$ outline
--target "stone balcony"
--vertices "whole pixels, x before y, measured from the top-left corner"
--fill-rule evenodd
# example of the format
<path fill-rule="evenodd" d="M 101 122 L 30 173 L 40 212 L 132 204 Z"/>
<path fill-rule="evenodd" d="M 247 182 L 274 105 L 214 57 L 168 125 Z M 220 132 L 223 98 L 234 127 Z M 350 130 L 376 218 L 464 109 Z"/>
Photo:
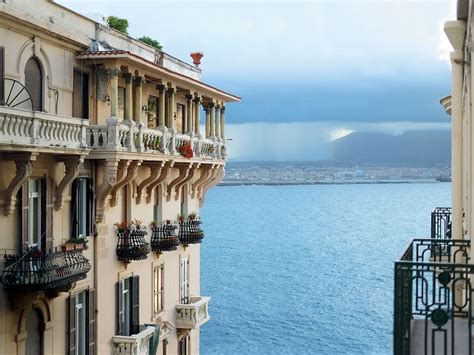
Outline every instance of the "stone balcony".
<path fill-rule="evenodd" d="M 180 304 L 176 305 L 176 328 L 181 329 L 194 329 L 199 327 L 208 321 L 210 318 L 208 310 L 209 305 L 210 297 L 190 297 L 190 304 Z"/>
<path fill-rule="evenodd" d="M 150 153 L 163 156 L 172 156 L 177 157 L 181 155 L 179 151 L 182 146 L 188 144 L 191 146 L 193 153 L 193 158 L 213 160 L 218 160 L 225 159 L 226 155 L 225 140 L 217 138 L 204 138 L 193 133 L 187 134 L 174 133 L 173 131 L 166 128 L 150 129 L 134 122 L 118 121 L 114 119 L 108 119 L 106 125 L 90 125 L 87 129 L 87 144 L 94 154 L 98 155 L 108 152 L 119 152 Z"/>
<path fill-rule="evenodd" d="M 89 124 L 88 120 L 70 117 L 54 115 L 42 112 L 12 108 L 5 106 L 0 106 L 0 145 L 4 145 L 3 150 L 8 150 L 17 151 L 22 146 L 30 151 L 32 147 L 39 149 L 48 149 L 64 151 L 87 149 L 86 132 L 86 128 Z"/>
<path fill-rule="evenodd" d="M 115 336 L 111 339 L 114 345 L 113 355 L 148 355 L 152 353 L 150 351 L 152 338 L 154 337 L 156 328 L 152 326 L 147 326 L 140 333 L 129 336 Z"/>

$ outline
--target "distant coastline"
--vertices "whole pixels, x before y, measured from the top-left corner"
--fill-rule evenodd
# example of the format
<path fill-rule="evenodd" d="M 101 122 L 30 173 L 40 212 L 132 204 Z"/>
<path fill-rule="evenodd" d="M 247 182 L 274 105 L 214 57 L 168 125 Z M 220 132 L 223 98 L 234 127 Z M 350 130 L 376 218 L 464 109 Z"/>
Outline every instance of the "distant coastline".
<path fill-rule="evenodd" d="M 372 181 L 370 180 L 366 180 L 336 181 L 319 181 L 297 182 L 287 182 L 277 181 L 273 182 L 265 181 L 224 181 L 218 184 L 218 186 L 281 186 L 304 185 L 346 185 L 369 184 L 417 184 L 438 183 L 442 183 L 445 181 L 438 181 L 435 179 L 420 179 L 418 180 L 376 180 Z"/>

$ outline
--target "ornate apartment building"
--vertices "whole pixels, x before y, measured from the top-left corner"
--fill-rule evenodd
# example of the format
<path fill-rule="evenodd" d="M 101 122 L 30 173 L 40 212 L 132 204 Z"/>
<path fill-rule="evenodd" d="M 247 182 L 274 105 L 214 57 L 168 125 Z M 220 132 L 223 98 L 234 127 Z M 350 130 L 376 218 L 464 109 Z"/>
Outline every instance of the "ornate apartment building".
<path fill-rule="evenodd" d="M 200 69 L 120 33 L 51 1 L 1 0 L 0 5 L 0 223 L 1 230 L 0 289 L 0 354 L 199 354 L 199 327 L 209 320 L 209 298 L 200 293 L 200 244 L 204 236 L 198 215 L 206 193 L 222 179 L 226 159 L 225 116 L 226 103 L 240 101 L 238 97 L 200 81 Z"/>
<path fill-rule="evenodd" d="M 453 49 L 450 55 L 452 75 L 451 95 L 441 99 L 441 103 L 451 117 L 452 137 L 451 157 L 452 193 L 452 207 L 439 207 L 434 209 L 431 216 L 431 239 L 413 239 L 395 262 L 394 307 L 394 354 L 470 355 L 474 354 L 474 286 L 474 254 L 471 246 L 474 224 L 474 133 L 472 104 L 474 100 L 472 65 L 473 61 L 474 8 L 472 0 L 457 0 L 457 19 L 445 22 L 444 31 L 451 44 Z"/>

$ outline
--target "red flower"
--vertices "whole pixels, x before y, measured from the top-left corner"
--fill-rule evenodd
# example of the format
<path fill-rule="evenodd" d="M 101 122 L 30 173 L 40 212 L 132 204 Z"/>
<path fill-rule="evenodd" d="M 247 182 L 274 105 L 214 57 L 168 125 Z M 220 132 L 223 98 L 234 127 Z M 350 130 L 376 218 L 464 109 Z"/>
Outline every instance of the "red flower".
<path fill-rule="evenodd" d="M 178 148 L 179 153 L 184 157 L 188 159 L 189 159 L 193 157 L 193 151 L 191 146 L 189 143 L 185 143 Z"/>

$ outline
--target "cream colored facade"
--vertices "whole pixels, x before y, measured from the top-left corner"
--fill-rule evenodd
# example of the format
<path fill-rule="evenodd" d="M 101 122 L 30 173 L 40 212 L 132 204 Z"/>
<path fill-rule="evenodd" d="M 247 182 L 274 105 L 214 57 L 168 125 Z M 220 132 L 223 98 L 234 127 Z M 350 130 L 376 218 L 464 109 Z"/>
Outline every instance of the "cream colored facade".
<path fill-rule="evenodd" d="M 225 104 L 241 99 L 202 82 L 199 69 L 108 28 L 50 1 L 36 1 L 6 0 L 0 2 L 0 49 L 3 48 L 5 88 L 0 108 L 0 225 L 3 232 L 0 245 L 6 255 L 21 255 L 12 262 L 0 261 L 3 283 L 0 287 L 0 354 L 111 354 L 148 354 L 151 343 L 158 333 L 150 324 L 159 327 L 158 353 L 174 354 L 199 354 L 199 327 L 209 319 L 209 299 L 200 293 L 200 244 L 178 245 L 177 250 L 148 253 L 145 259 L 124 262 L 117 259 L 117 222 L 141 219 L 148 233 L 145 241 L 150 242 L 152 221 L 176 220 L 178 214 L 199 213 L 207 191 L 218 183 L 223 176 L 226 155 L 225 124 Z M 63 280 L 72 274 L 59 268 L 67 262 L 67 251 L 52 262 L 53 278 L 38 280 L 38 274 L 44 265 L 33 257 L 28 263 L 21 256 L 38 249 L 41 261 L 51 255 L 51 248 L 62 251 L 66 242 L 84 227 L 87 231 L 88 249 L 79 252 L 89 260 L 90 270 L 65 285 L 52 287 L 50 280 Z M 137 335 L 130 329 L 120 336 L 117 331 L 137 321 L 142 325 Z M 154 280 L 159 265 L 163 265 L 162 289 L 157 290 Z M 183 146 L 191 147 L 194 156 L 186 159 L 180 151 Z M 161 310 L 153 311 L 158 290 L 161 296 Z M 123 315 L 131 307 L 123 320 L 118 321 L 119 305 Z M 20 90 L 24 85 L 29 89 L 29 95 Z M 26 289 L 35 283 L 34 290 Z"/>

